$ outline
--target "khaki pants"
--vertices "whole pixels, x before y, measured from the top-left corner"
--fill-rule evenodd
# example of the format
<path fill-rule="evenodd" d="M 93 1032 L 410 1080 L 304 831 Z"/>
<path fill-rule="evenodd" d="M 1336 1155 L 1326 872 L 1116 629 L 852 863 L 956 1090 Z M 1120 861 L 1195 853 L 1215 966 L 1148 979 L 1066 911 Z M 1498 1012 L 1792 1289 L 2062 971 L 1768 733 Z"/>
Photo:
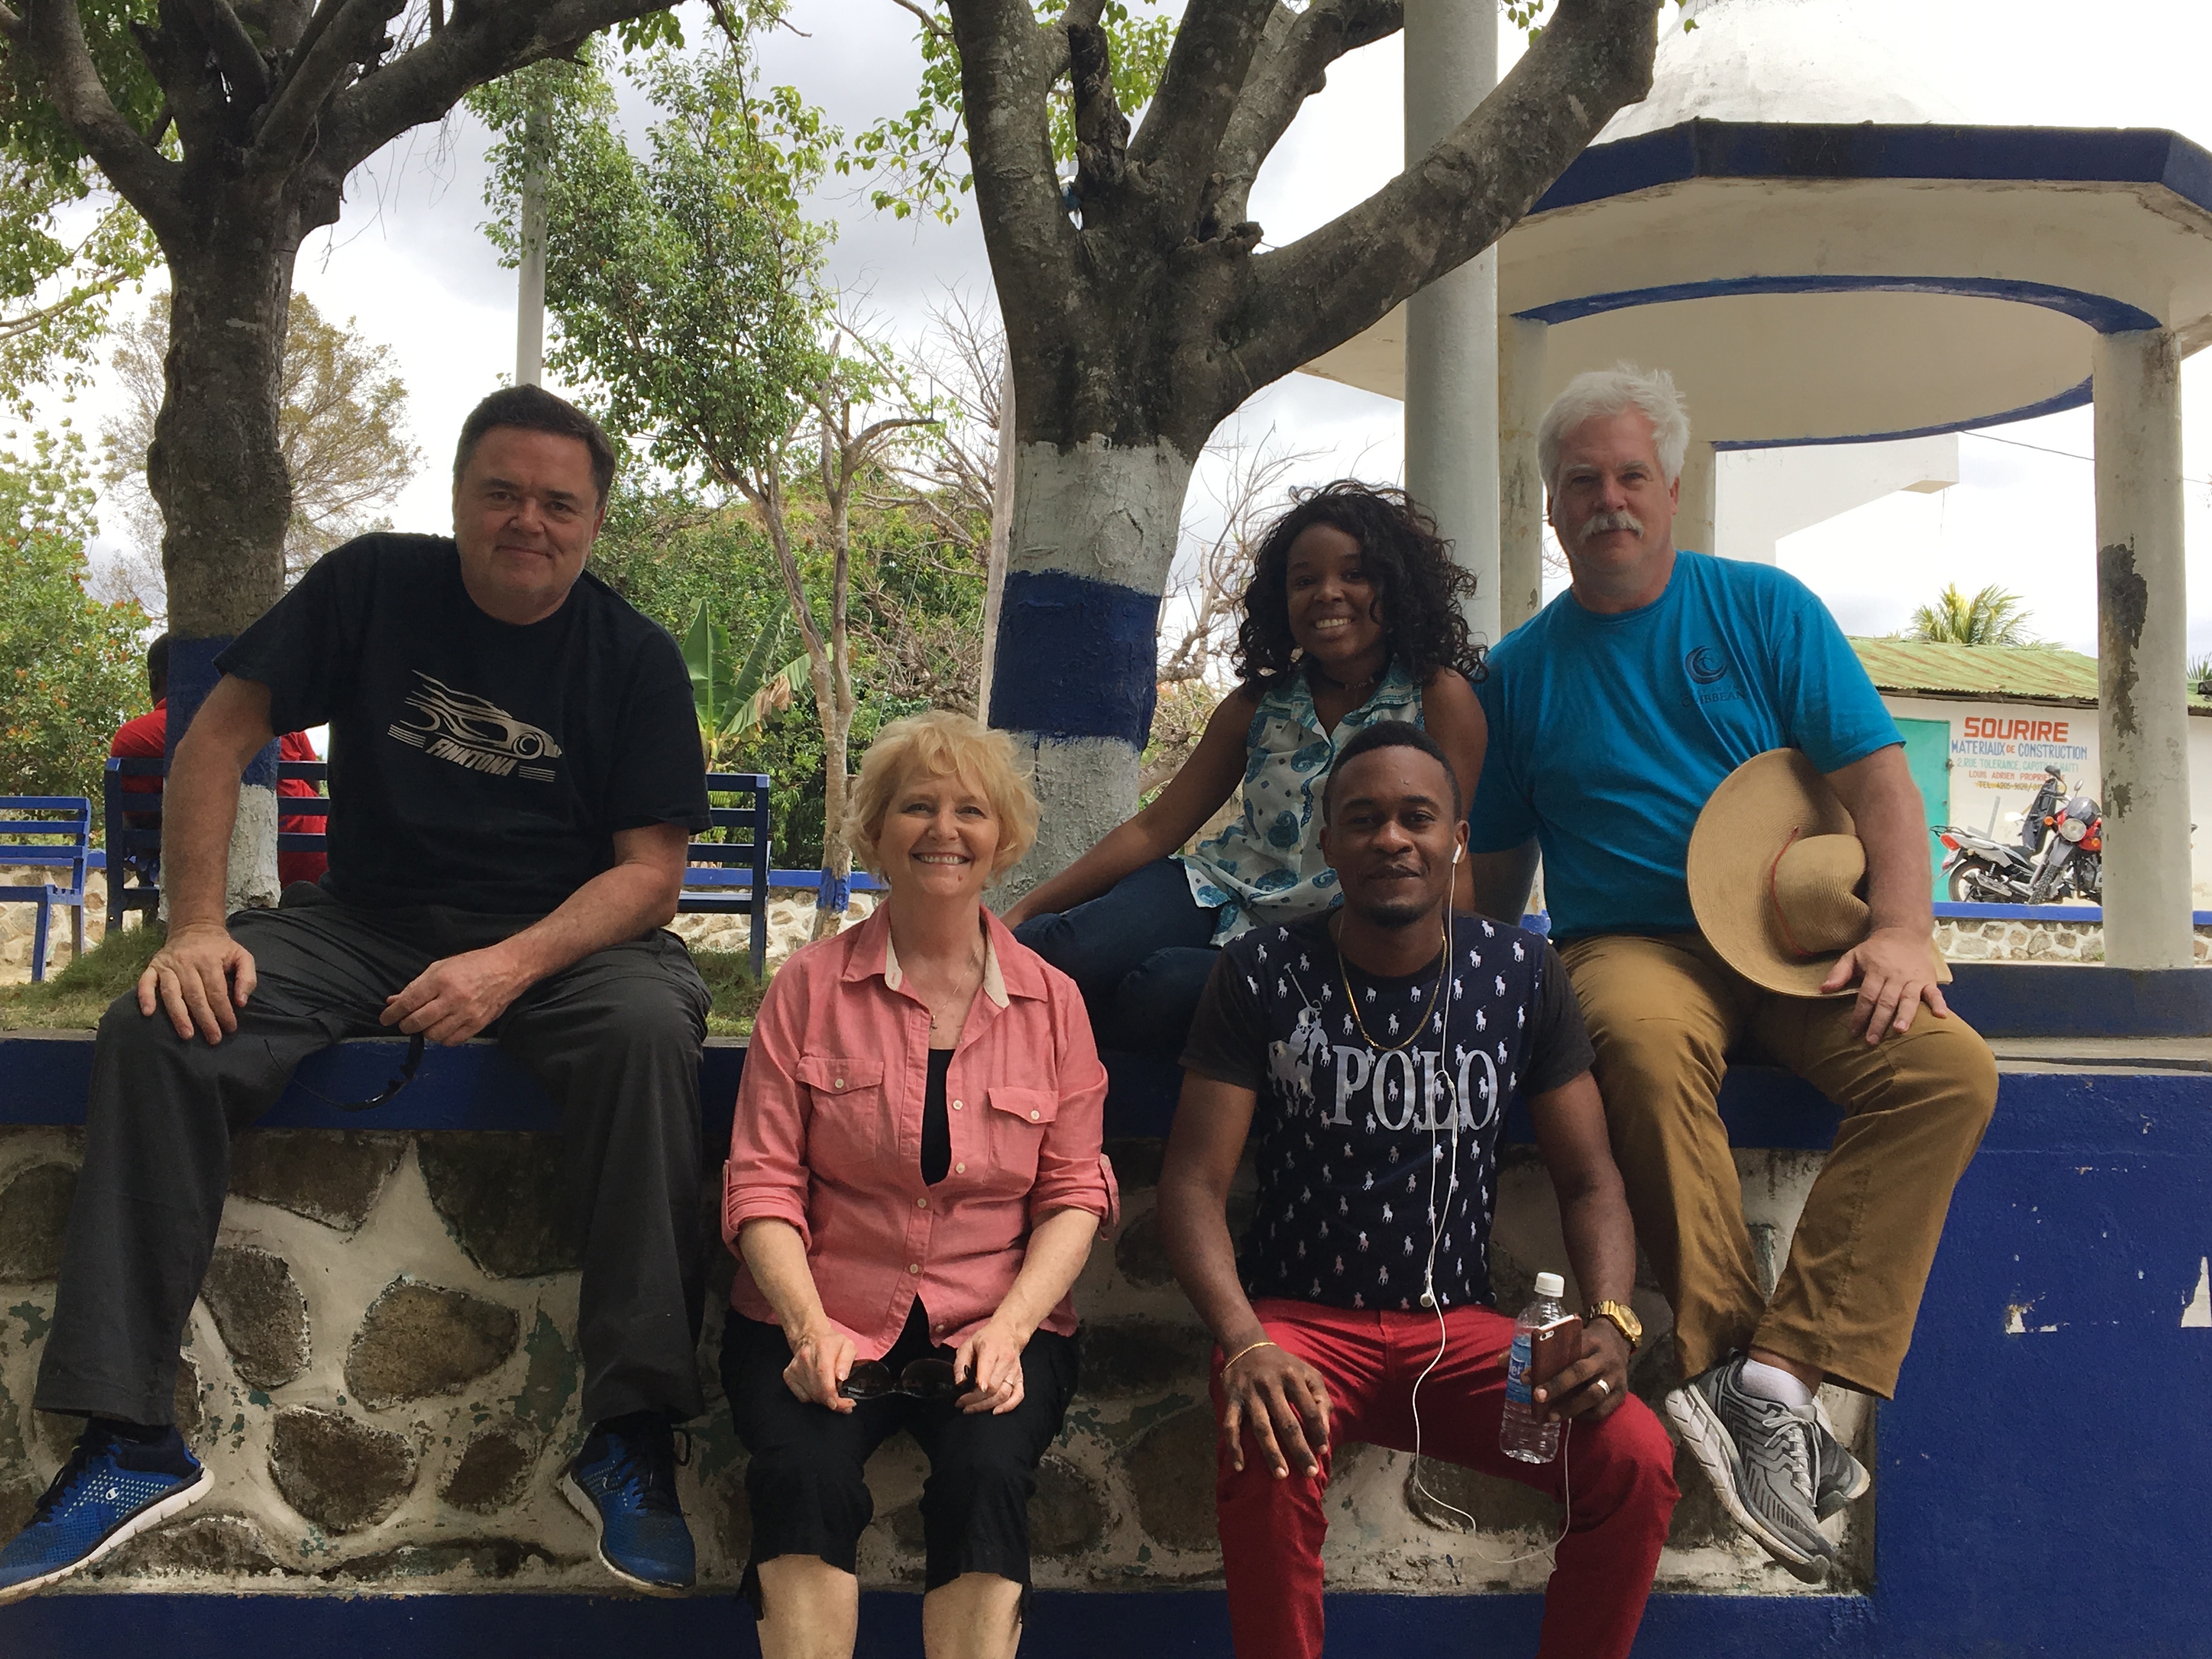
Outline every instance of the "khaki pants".
<path fill-rule="evenodd" d="M 1797 998 L 1764 991 L 1728 968 L 1699 934 L 1588 937 L 1560 946 L 1595 1045 L 1595 1068 L 1639 1239 L 1674 1314 L 1677 1353 L 1686 1377 L 1754 1345 L 1823 1370 L 1836 1381 L 1891 1397 L 1954 1185 L 1978 1147 L 1996 1099 L 1996 1061 L 1981 1037 L 1956 1014 L 1939 1018 L 1923 1006 L 1909 1032 L 1870 1046 L 1850 1030 L 1851 1000 Z M 1838 1103 L 1845 1116 L 1808 1199 L 1771 1301 L 1762 1297 L 1726 1130 L 1716 1109 L 1728 1048 L 1742 1038 Z"/>

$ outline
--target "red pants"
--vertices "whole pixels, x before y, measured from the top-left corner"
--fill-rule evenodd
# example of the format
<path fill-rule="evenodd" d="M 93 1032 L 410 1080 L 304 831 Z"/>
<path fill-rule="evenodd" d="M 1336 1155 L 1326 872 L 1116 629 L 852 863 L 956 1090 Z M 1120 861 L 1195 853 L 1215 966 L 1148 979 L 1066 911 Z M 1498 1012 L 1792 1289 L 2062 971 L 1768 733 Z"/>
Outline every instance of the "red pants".
<path fill-rule="evenodd" d="M 1486 1308 L 1464 1308 L 1446 1314 L 1447 1352 L 1420 1388 L 1422 1453 L 1522 1483 L 1559 1499 L 1563 1463 L 1571 1477 L 1570 1523 L 1547 1587 L 1540 1659 L 1623 1659 L 1634 1640 L 1677 1497 L 1672 1443 L 1650 1410 L 1632 1396 L 1602 1423 L 1577 1422 L 1552 1464 L 1533 1466 L 1499 1451 L 1505 1361 L 1513 1322 Z M 1241 1659 L 1318 1659 L 1322 1650 L 1323 1495 L 1331 1461 L 1323 1455 L 1320 1478 L 1275 1478 L 1248 1429 L 1243 1473 L 1234 1472 L 1224 1448 L 1218 1457 L 1217 1505 L 1235 1648 Z M 1411 1386 L 1437 1351 L 1437 1322 L 1434 1313 L 1356 1312 L 1285 1299 L 1261 1299 L 1254 1308 L 1272 1340 L 1322 1373 L 1332 1404 L 1331 1448 L 1360 1441 L 1407 1452 L 1415 1449 Z M 1218 1417 L 1224 1405 L 1217 1352 L 1212 1394 Z"/>

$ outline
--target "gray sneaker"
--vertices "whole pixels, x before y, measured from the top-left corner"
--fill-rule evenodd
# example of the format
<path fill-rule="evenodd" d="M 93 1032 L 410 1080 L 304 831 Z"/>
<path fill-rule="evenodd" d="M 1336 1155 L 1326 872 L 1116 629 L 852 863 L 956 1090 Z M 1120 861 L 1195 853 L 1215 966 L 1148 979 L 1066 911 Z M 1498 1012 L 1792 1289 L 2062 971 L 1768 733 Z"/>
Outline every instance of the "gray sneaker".
<path fill-rule="evenodd" d="M 1833 1425 L 1816 1400 L 1813 1407 L 1818 1429 L 1814 1487 L 1814 1513 L 1823 1522 L 1865 1494 L 1872 1486 L 1870 1473 L 1835 1436 Z"/>
<path fill-rule="evenodd" d="M 1747 1392 L 1741 1386 L 1744 1356 L 1738 1354 L 1686 1382 L 1666 1397 L 1667 1413 L 1706 1473 L 1729 1516 L 1794 1576 L 1808 1583 L 1824 1583 L 1835 1557 L 1834 1547 L 1817 1530 L 1814 1475 L 1824 1436 L 1813 1408 L 1796 1409 Z"/>

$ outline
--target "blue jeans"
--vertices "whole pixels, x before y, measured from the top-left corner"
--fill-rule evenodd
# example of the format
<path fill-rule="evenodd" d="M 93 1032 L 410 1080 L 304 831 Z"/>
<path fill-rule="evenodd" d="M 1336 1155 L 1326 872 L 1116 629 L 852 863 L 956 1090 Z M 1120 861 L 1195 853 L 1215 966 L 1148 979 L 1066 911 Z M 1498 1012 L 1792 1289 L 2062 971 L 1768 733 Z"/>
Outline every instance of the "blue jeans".
<path fill-rule="evenodd" d="M 1211 945 L 1218 913 L 1193 901 L 1182 865 L 1164 858 L 1133 872 L 1102 896 L 1062 913 L 1034 915 L 1015 930 L 1017 939 L 1075 981 L 1085 998 L 1100 1048 L 1180 1054 L 1200 995 L 1219 952 Z"/>

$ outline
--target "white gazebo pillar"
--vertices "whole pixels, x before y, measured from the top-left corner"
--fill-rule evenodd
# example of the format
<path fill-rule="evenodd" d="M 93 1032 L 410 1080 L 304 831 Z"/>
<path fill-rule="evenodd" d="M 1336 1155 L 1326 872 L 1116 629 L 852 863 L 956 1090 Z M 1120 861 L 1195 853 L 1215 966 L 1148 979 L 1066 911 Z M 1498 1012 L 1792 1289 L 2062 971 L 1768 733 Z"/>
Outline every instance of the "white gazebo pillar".
<path fill-rule="evenodd" d="M 1674 539 L 1676 548 L 1717 556 L 1717 457 L 1713 445 L 1692 436 L 1684 459 Z"/>
<path fill-rule="evenodd" d="M 2186 719 L 2186 618 L 2179 352 L 2171 331 L 2155 329 L 2098 336 L 2093 349 L 2099 628 L 2099 713 L 2104 817 L 2104 938 L 2106 965 L 2136 969 L 2192 965 L 2191 873 Z"/>
<path fill-rule="evenodd" d="M 1494 247 L 1423 289 L 1407 301 L 1404 409 L 1407 489 L 1435 517 L 1442 535 L 1454 544 L 1455 561 L 1475 574 L 1478 590 L 1467 615 L 1478 637 L 1494 642 L 1500 635 L 1496 304 L 1497 256 Z M 1403 27 L 1405 157 L 1410 167 L 1461 123 L 1495 86 L 1497 69 L 1496 0 L 1406 0 Z"/>
<path fill-rule="evenodd" d="M 1537 431 L 1544 410 L 1542 397 L 1547 325 L 1512 316 L 1498 319 L 1501 630 L 1509 633 L 1541 609 L 1546 489 L 1538 462 Z"/>

